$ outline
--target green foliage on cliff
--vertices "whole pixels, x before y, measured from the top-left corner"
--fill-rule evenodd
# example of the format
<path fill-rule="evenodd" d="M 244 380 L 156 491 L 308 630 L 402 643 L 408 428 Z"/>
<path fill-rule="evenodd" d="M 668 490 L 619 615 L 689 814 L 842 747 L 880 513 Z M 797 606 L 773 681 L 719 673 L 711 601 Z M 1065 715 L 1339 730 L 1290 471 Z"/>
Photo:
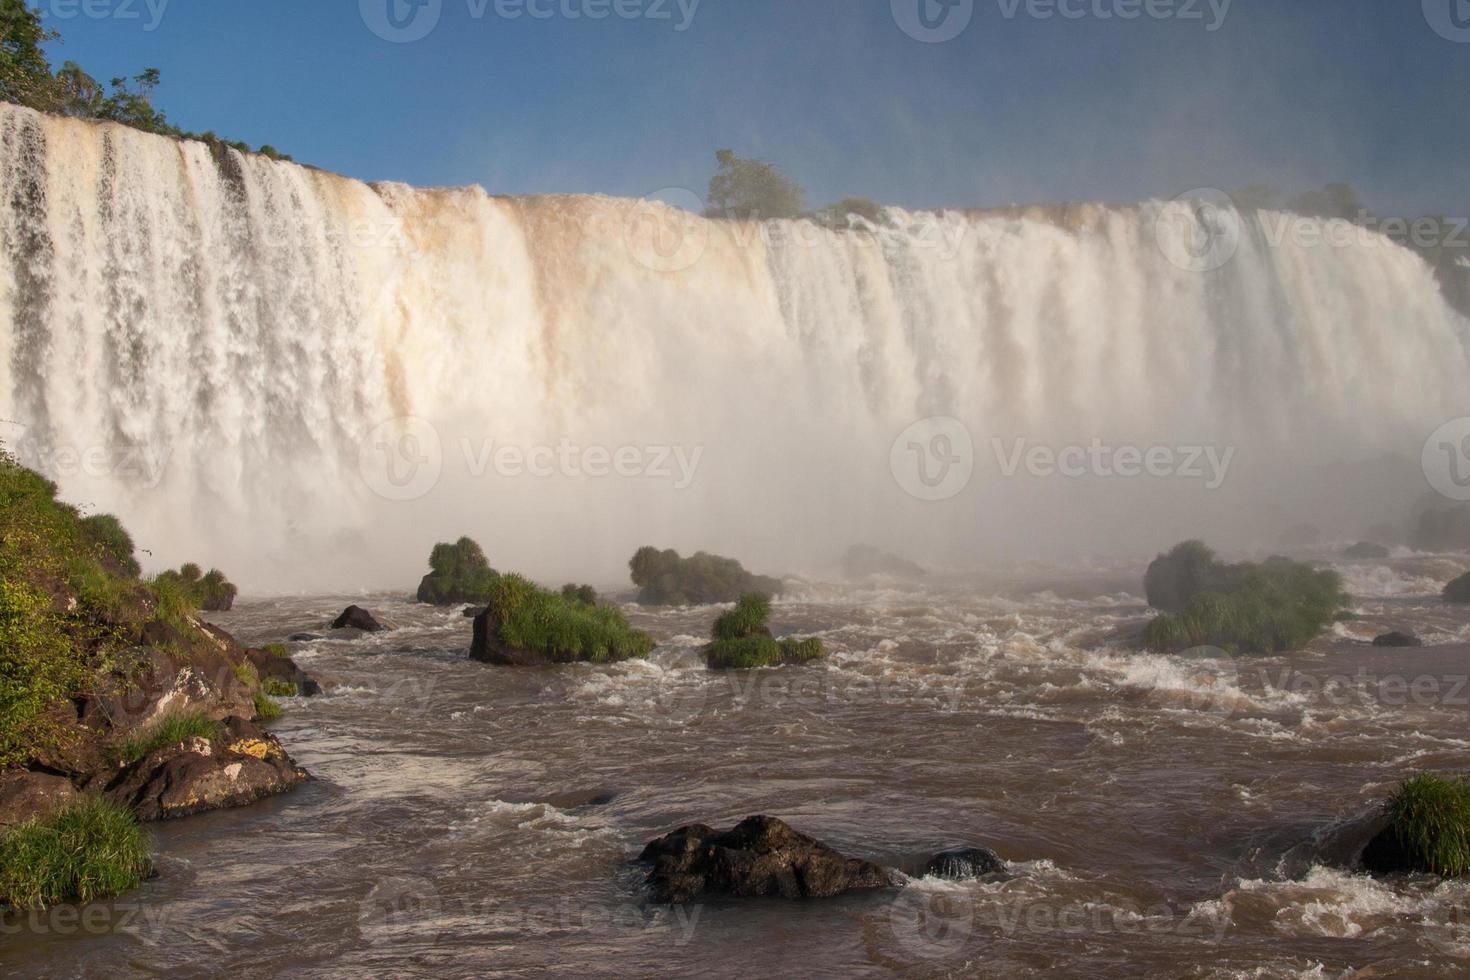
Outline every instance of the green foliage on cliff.
<path fill-rule="evenodd" d="M 686 559 L 676 551 L 644 547 L 634 555 L 629 564 L 632 581 L 640 587 L 638 603 L 648 605 L 677 605 L 734 602 L 742 595 L 753 592 L 779 594 L 784 587 L 778 579 L 751 574 L 736 560 L 700 552 Z"/>
<path fill-rule="evenodd" d="M 708 666 L 713 669 L 746 669 L 803 663 L 823 658 L 826 651 L 818 638 L 785 638 L 777 641 L 766 626 L 771 610 L 770 598 L 758 592 L 741 596 L 734 608 L 717 618 L 712 631 L 712 641 L 707 650 Z"/>
<path fill-rule="evenodd" d="M 1405 781 L 1390 800 L 1388 806 L 1389 830 L 1403 849 L 1412 864 L 1432 873 L 1447 877 L 1456 877 L 1470 873 L 1470 782 L 1463 778 L 1449 780 L 1427 773 L 1421 773 Z"/>
<path fill-rule="evenodd" d="M 439 543 L 433 547 L 429 561 L 431 571 L 421 582 L 417 595 L 418 602 L 436 605 L 484 604 L 499 575 L 491 566 L 479 544 L 466 536 L 453 543 Z"/>
<path fill-rule="evenodd" d="M 1156 618 L 1145 629 L 1143 640 L 1146 648 L 1160 652 L 1175 652 L 1197 646 L 1216 646 L 1231 652 L 1272 653 L 1300 649 L 1330 625 L 1348 601 L 1336 572 L 1277 557 L 1262 563 L 1225 564 L 1218 562 L 1210 548 L 1197 541 L 1183 543 L 1150 565 L 1145 584 L 1152 606 L 1172 610 Z"/>
<path fill-rule="evenodd" d="M 130 78 L 113 77 L 105 87 L 71 60 L 54 72 L 41 45 L 59 39 L 59 34 L 43 25 L 41 9 L 32 7 L 24 0 L 0 0 L 0 99 L 41 111 L 81 118 L 112 121 L 150 133 L 207 142 L 251 153 L 249 144 L 221 141 L 213 133 L 195 134 L 168 123 L 166 115 L 153 105 L 153 93 L 162 81 L 158 68 L 147 68 Z M 275 160 L 291 160 L 270 146 L 263 146 L 259 152 Z"/>
<path fill-rule="evenodd" d="M 84 903 L 108 898 L 138 886 L 150 869 L 147 840 L 132 812 L 95 797 L 0 831 L 0 902 L 22 910 L 41 909 L 63 903 Z"/>
<path fill-rule="evenodd" d="M 115 516 L 107 514 L 96 514 L 83 519 L 79 524 L 84 538 L 98 548 L 103 556 L 112 561 L 116 570 L 130 577 L 137 577 L 142 570 L 134 557 L 135 545 L 131 536 Z"/>
<path fill-rule="evenodd" d="M 96 664 L 95 649 L 106 640 L 107 614 L 130 584 L 102 566 L 99 549 L 83 531 L 80 514 L 73 508 L 56 500 L 56 485 L 18 463 L 0 448 L 0 766 L 23 759 L 26 747 L 46 743 L 55 737 L 60 726 L 47 712 L 56 703 L 85 691 Z"/>
<path fill-rule="evenodd" d="M 592 606 L 539 587 L 519 575 L 507 574 L 498 578 L 490 590 L 487 615 L 497 633 L 496 640 L 505 647 L 534 652 L 554 662 L 579 662 L 606 663 L 646 657 L 656 644 L 647 634 L 633 630 L 620 610 L 610 606 Z"/>

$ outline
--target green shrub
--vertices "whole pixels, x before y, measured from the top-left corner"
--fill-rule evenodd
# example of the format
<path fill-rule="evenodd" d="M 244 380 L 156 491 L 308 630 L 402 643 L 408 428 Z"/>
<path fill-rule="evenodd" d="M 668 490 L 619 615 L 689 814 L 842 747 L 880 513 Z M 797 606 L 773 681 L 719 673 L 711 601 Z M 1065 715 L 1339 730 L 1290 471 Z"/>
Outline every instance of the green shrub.
<path fill-rule="evenodd" d="M 0 902 L 23 910 L 40 909 L 66 902 L 84 903 L 109 898 L 138 886 L 150 869 L 145 835 L 130 811 L 96 797 L 32 819 L 0 833 Z"/>
<path fill-rule="evenodd" d="M 177 570 L 165 571 L 153 577 L 149 582 L 160 602 L 164 618 L 172 622 L 181 614 L 191 616 L 200 611 L 229 611 L 239 591 L 218 569 L 211 569 L 206 575 L 195 563 L 186 563 Z"/>
<path fill-rule="evenodd" d="M 105 559 L 110 560 L 119 571 L 128 576 L 136 578 L 142 570 L 134 557 L 135 547 L 134 541 L 115 516 L 107 514 L 98 514 L 82 519 L 79 524 L 83 537 L 98 550 Z"/>
<path fill-rule="evenodd" d="M 257 687 L 260 683 L 259 673 L 253 664 L 247 661 L 242 661 L 233 665 L 231 669 L 238 680 L 250 687 Z"/>
<path fill-rule="evenodd" d="M 772 607 L 769 598 L 763 594 L 751 593 L 741 597 L 734 608 L 717 618 L 712 631 L 712 641 L 707 650 L 709 667 L 713 669 L 747 669 L 804 663 L 824 657 L 826 652 L 818 638 L 787 638 L 776 640 L 766 625 Z"/>
<path fill-rule="evenodd" d="M 276 720 L 284 716 L 284 709 L 267 695 L 261 691 L 257 691 L 252 696 L 254 712 L 254 721 L 267 722 Z"/>
<path fill-rule="evenodd" d="M 223 737 L 223 727 L 201 710 L 191 710 L 168 714 L 128 734 L 118 746 L 117 753 L 120 763 L 129 764 L 141 760 L 160 748 L 177 744 L 189 738 L 202 738 L 213 741 Z"/>
<path fill-rule="evenodd" d="M 720 615 L 715 621 L 712 634 L 714 640 L 734 640 L 753 636 L 765 630 L 771 610 L 770 598 L 761 593 L 751 593 L 741 596 L 734 609 Z"/>
<path fill-rule="evenodd" d="M 1405 781 L 1388 803 L 1389 829 L 1413 863 L 1432 873 L 1447 877 L 1456 877 L 1470 872 L 1470 782 L 1463 778 L 1448 780 L 1425 772 Z"/>
<path fill-rule="evenodd" d="M 536 653 L 554 662 L 617 662 L 647 656 L 655 646 L 653 639 L 644 633 L 633 630 L 620 610 L 609 606 L 591 606 L 539 587 L 519 575 L 509 574 L 499 577 L 490 590 L 487 605 L 488 620 L 493 624 L 498 642 L 508 648 Z"/>
<path fill-rule="evenodd" d="M 1443 591 L 1443 596 L 1447 601 L 1459 603 L 1470 603 L 1470 573 L 1466 573 L 1448 584 Z"/>
<path fill-rule="evenodd" d="M 643 547 L 629 561 L 632 582 L 640 587 L 638 602 L 647 605 L 678 605 L 735 602 L 741 595 L 752 592 L 779 594 L 784 587 L 778 579 L 751 574 L 736 560 L 700 552 L 686 559 L 676 551 Z"/>
<path fill-rule="evenodd" d="M 582 585 L 568 584 L 562 588 L 562 598 L 585 605 L 595 606 L 598 602 L 598 596 L 596 590 L 589 585 Z"/>
<path fill-rule="evenodd" d="M 285 644 L 279 643 L 266 644 L 262 649 L 263 652 L 273 657 L 280 658 L 285 658 L 289 657 L 289 651 Z"/>
<path fill-rule="evenodd" d="M 1302 648 L 1335 621 L 1347 601 L 1338 574 L 1276 556 L 1260 564 L 1223 565 L 1215 561 L 1209 549 L 1198 542 L 1188 542 L 1160 560 L 1167 563 L 1168 575 L 1148 584 L 1152 603 L 1168 609 L 1183 598 L 1183 607 L 1159 616 L 1144 629 L 1144 647 L 1159 652 L 1174 652 L 1196 646 L 1217 646 L 1230 652 L 1275 653 Z M 1156 561 L 1150 572 L 1161 566 Z"/>
<path fill-rule="evenodd" d="M 723 149 L 715 153 L 720 170 L 711 180 L 708 189 L 708 216 L 749 220 L 764 220 L 796 217 L 802 210 L 803 188 L 773 165 L 763 160 L 740 157 L 731 150 Z"/>
<path fill-rule="evenodd" d="M 278 678 L 266 678 L 262 683 L 262 689 L 265 694 L 274 697 L 294 697 L 299 693 L 296 685 L 288 681 Z"/>
<path fill-rule="evenodd" d="M 454 544 L 440 543 L 433 548 L 430 558 L 431 571 L 421 582 L 417 595 L 418 602 L 434 605 L 485 604 L 492 587 L 499 576 L 491 566 L 479 544 L 466 536 Z"/>

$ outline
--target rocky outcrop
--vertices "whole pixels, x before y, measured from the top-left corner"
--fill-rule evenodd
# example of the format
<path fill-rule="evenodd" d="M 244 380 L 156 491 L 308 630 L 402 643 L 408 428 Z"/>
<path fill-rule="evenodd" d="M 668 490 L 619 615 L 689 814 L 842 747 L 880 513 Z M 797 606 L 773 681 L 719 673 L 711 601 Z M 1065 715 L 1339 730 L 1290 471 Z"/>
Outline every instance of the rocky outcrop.
<path fill-rule="evenodd" d="M 305 770 L 298 767 L 273 736 L 241 717 L 226 718 L 219 738 L 190 737 L 171 745 L 159 747 L 137 762 L 123 767 L 101 787 L 108 800 L 133 809 L 140 820 L 151 821 L 177 818 L 209 810 L 241 806 L 294 789 L 309 778 Z"/>
<path fill-rule="evenodd" d="M 923 870 L 923 875 L 954 880 L 971 880 L 991 875 L 1007 873 L 1007 865 L 992 849 L 977 847 L 967 847 L 943 851 L 930 858 Z"/>
<path fill-rule="evenodd" d="M 353 628 L 369 633 L 384 632 L 389 628 L 381 624 L 368 610 L 356 605 L 351 605 L 331 624 L 333 629 Z"/>
<path fill-rule="evenodd" d="M 1423 642 L 1419 637 L 1408 633 L 1395 631 L 1376 637 L 1373 642 L 1373 647 L 1388 648 L 1414 648 L 1424 646 Z"/>
<path fill-rule="evenodd" d="M 1448 584 L 1443 591 L 1443 596 L 1446 601 L 1457 603 L 1470 603 L 1470 573 L 1466 573 Z"/>
<path fill-rule="evenodd" d="M 855 545 L 848 549 L 841 561 L 843 575 L 850 580 L 858 580 L 876 577 L 882 577 L 912 580 L 927 577 L 927 571 L 916 563 L 868 545 Z"/>
<path fill-rule="evenodd" d="M 873 862 L 847 857 L 816 840 L 798 832 L 777 818 L 753 815 L 724 833 L 700 824 L 683 827 L 646 845 L 638 860 L 652 865 L 646 880 L 657 902 L 686 903 L 704 896 L 810 898 L 829 898 L 849 891 L 885 888 L 891 884 L 888 873 Z"/>
<path fill-rule="evenodd" d="M 1382 560 L 1391 557 L 1391 551 L 1387 547 L 1371 542 L 1359 542 L 1344 550 L 1344 557 L 1353 560 Z"/>
<path fill-rule="evenodd" d="M 75 800 L 78 795 L 70 780 L 53 774 L 20 770 L 7 773 L 0 773 L 0 829 L 23 822 L 31 817 L 47 813 L 61 805 Z"/>
<path fill-rule="evenodd" d="M 474 618 L 471 650 L 469 655 L 471 659 L 484 663 L 502 666 L 515 666 L 520 667 L 549 665 L 554 662 L 549 658 L 535 651 L 510 646 L 500 639 L 500 623 L 491 610 L 487 609 Z"/>

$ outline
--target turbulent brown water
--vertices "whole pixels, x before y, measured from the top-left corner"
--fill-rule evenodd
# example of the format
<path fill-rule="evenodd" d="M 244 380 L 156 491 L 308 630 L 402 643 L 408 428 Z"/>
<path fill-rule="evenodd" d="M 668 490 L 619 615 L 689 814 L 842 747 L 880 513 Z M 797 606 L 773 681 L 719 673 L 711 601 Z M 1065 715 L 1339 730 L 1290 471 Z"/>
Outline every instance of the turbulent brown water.
<path fill-rule="evenodd" d="M 367 603 L 401 628 L 375 637 L 303 646 L 298 657 L 328 688 L 321 698 L 290 701 L 278 734 L 317 780 L 287 798 L 155 827 L 160 876 L 114 903 L 5 922 L 0 962 L 14 976 L 164 975 L 303 976 L 1012 976 L 1042 969 L 1062 976 L 1299 977 L 1464 975 L 1470 955 L 1465 883 L 1371 880 L 1325 864 L 1313 841 L 1379 801 L 1408 770 L 1470 768 L 1466 680 L 1470 619 L 1435 596 L 1465 559 L 1402 556 L 1385 562 L 1341 563 L 1361 615 L 1297 656 L 1233 661 L 1138 655 L 1118 644 L 1148 616 L 1139 593 L 1140 565 L 1065 571 L 1034 567 L 913 587 L 804 584 L 775 610 L 778 630 L 817 631 L 835 653 L 826 665 L 726 675 L 705 671 L 695 654 L 716 610 L 629 611 L 661 644 L 649 663 L 540 670 L 493 669 L 466 660 L 471 621 L 388 595 Z M 816 902 L 710 902 L 676 911 L 648 904 L 631 859 L 648 839 L 689 821 L 726 825 L 754 812 L 775 815 L 845 851 L 909 870 L 935 849 L 972 842 L 996 848 L 1018 874 L 1005 884 L 911 880 L 887 893 Z M 249 643 L 321 627 L 356 595 L 249 600 L 217 620 Z M 1416 630 L 1430 645 L 1422 650 L 1374 650 L 1367 641 L 1391 628 Z"/>

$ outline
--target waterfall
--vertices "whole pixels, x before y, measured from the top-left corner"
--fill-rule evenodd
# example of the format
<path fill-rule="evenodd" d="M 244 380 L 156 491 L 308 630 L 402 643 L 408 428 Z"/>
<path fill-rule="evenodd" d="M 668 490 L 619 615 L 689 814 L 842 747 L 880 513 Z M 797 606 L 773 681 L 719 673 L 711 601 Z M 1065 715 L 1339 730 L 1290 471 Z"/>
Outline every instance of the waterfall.
<path fill-rule="evenodd" d="M 1277 234 L 1286 215 L 1223 212 L 1237 230 L 1224 263 L 1192 246 L 1220 217 L 1164 203 L 931 213 L 887 209 L 880 223 L 838 232 L 804 221 L 712 222 L 661 204 L 593 196 L 500 198 L 478 189 L 428 190 L 356 180 L 226 149 L 0 105 L 0 439 L 86 509 L 118 513 L 154 567 L 197 559 L 259 588 L 411 582 L 435 540 L 473 534 L 498 564 L 549 576 L 620 578 L 619 564 L 640 544 L 727 551 L 767 571 L 818 569 L 850 543 L 870 540 L 940 564 L 1064 549 L 1142 553 L 1197 529 L 1247 533 L 1253 519 L 1320 513 L 1325 505 L 1298 492 L 1308 474 L 1390 456 L 1417 463 L 1426 436 L 1464 408 L 1467 322 L 1447 305 L 1428 266 L 1410 251 L 1370 234 L 1333 246 Z M 1218 490 L 1178 478 L 1050 480 L 1001 472 L 999 446 L 1233 446 L 1236 469 Z M 959 419 L 974 442 L 974 474 L 963 490 L 939 501 L 917 499 L 891 471 L 895 438 L 930 415 Z"/>

